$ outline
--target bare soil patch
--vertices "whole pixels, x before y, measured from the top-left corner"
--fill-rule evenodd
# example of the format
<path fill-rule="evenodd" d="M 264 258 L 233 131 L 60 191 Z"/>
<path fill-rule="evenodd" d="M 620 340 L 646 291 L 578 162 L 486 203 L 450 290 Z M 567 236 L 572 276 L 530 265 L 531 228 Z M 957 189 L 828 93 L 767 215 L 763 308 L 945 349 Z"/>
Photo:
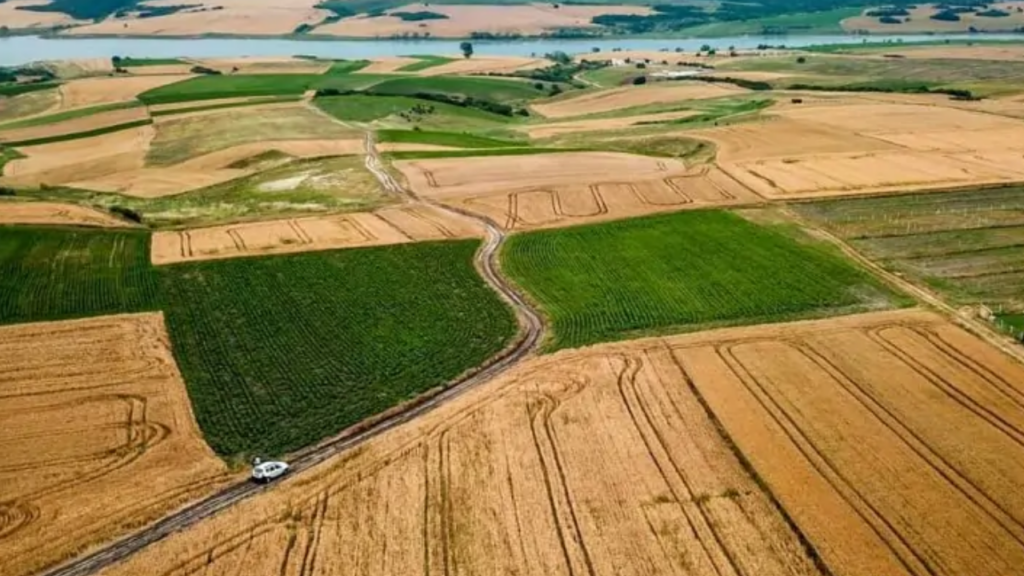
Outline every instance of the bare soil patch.
<path fill-rule="evenodd" d="M 467 38 L 474 32 L 489 32 L 495 34 L 510 34 L 537 35 L 549 30 L 561 28 L 583 28 L 596 27 L 590 22 L 593 17 L 603 14 L 650 14 L 650 8 L 638 6 L 606 5 L 575 5 L 561 4 L 557 8 L 551 4 L 501 5 L 441 5 L 420 3 L 407 5 L 387 11 L 388 15 L 373 17 L 359 16 L 343 19 L 338 22 L 317 27 L 315 33 L 354 37 L 387 37 L 409 33 L 426 34 L 435 37 Z M 405 21 L 388 14 L 396 12 L 415 12 L 430 11 L 445 15 L 449 18 L 415 22 Z"/>
<path fill-rule="evenodd" d="M 155 233 L 152 242 L 152 261 L 157 265 L 191 261 L 369 246 L 484 236 L 484 229 L 473 220 L 455 216 L 431 206 L 419 203 L 386 208 L 372 212 L 342 214 L 304 218 L 296 218 Z"/>
<path fill-rule="evenodd" d="M 587 115 L 652 104 L 712 98 L 740 94 L 747 91 L 736 87 L 711 84 L 679 81 L 664 85 L 629 87 L 616 88 L 548 102 L 533 104 L 532 108 L 543 116 L 557 118 Z"/>
<path fill-rule="evenodd" d="M 24 141 L 85 132 L 111 126 L 115 126 L 149 118 L 148 113 L 144 107 L 136 107 L 99 113 L 56 123 L 10 130 L 0 130 L 0 143 Z"/>
<path fill-rule="evenodd" d="M 83 78 L 70 81 L 59 87 L 62 97 L 61 109 L 69 109 L 134 100 L 141 93 L 151 89 L 187 79 L 191 75 L 168 75 L 164 76 L 112 77 Z"/>
<path fill-rule="evenodd" d="M 84 34 L 178 36 L 187 36 L 211 33 L 241 35 L 278 35 L 291 33 L 301 24 L 316 24 L 332 14 L 328 11 L 314 8 L 317 0 L 190 0 L 188 4 L 201 6 L 183 10 L 164 16 L 139 18 L 132 14 L 122 18 L 111 17 L 101 22 L 71 29 L 63 34 L 75 35 Z M 150 0 L 146 5 L 159 6 L 181 5 L 180 0 Z"/>
<path fill-rule="evenodd" d="M 57 26 L 76 24 L 81 22 L 61 12 L 40 12 L 20 9 L 31 6 L 39 6 L 49 4 L 51 0 L 8 0 L 0 4 L 0 24 L 12 29 L 49 28 Z"/>
<path fill-rule="evenodd" d="M 232 574 L 240 565 L 255 573 L 335 570 L 360 564 L 396 574 L 438 574 L 455 566 L 470 573 L 593 573 L 810 575 L 917 574 L 925 557 L 951 574 L 998 576 L 1013 573 L 1024 557 L 1019 541 L 1024 455 L 1017 435 L 1024 424 L 1024 366 L 933 313 L 911 310 L 648 339 L 562 352 L 528 361 L 505 375 L 302 476 L 152 546 L 102 575 Z M 810 558 L 801 538 L 816 552 L 820 565 Z"/>
<path fill-rule="evenodd" d="M 0 224 L 43 224 L 110 227 L 123 227 L 131 225 L 106 213 L 82 206 L 71 204 L 43 202 L 0 201 Z"/>
<path fill-rule="evenodd" d="M 680 161 L 618 153 L 588 152 L 522 156 L 465 158 L 401 161 L 394 163 L 417 193 L 488 217 L 507 230 L 529 230 L 624 218 L 654 213 L 712 206 L 723 206 L 758 202 L 762 199 L 713 165 L 701 165 L 688 168 Z"/>
<path fill-rule="evenodd" d="M 5 457 L 0 474 L 0 554 L 4 559 L 5 575 L 26 576 L 108 540 L 122 536 L 185 502 L 210 493 L 230 479 L 226 467 L 205 444 L 194 421 L 189 400 L 170 349 L 161 314 L 155 313 L 0 327 L 0 381 L 4 382 L 0 403 L 4 432 L 0 441 Z"/>

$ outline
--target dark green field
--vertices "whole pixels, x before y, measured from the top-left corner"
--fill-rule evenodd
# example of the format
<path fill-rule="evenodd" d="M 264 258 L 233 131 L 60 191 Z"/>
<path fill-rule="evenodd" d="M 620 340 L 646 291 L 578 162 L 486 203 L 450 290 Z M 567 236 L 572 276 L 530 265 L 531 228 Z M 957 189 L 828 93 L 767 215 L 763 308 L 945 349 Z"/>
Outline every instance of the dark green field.
<path fill-rule="evenodd" d="M 866 273 L 849 264 L 839 256 L 815 244 L 800 242 L 781 232 L 754 224 L 734 214 L 718 211 L 692 211 L 609 223 L 512 235 L 504 253 L 503 267 L 543 308 L 553 324 L 553 340 L 547 344 L 549 349 L 574 347 L 605 341 L 719 325 L 788 320 L 804 316 L 890 305 L 892 296 Z"/>
<path fill-rule="evenodd" d="M 516 331 L 512 313 L 478 276 L 471 261 L 479 242 L 471 240 L 229 260 L 171 266 L 162 271 L 167 303 L 166 314 L 175 352 L 207 442 L 220 454 L 279 454 L 308 445 L 449 380 L 500 350 Z"/>
<path fill-rule="evenodd" d="M 0 227 L 0 324 L 70 318 L 158 309 L 159 289 L 149 261 L 149 233 L 144 231 L 126 230 L 111 231 L 68 228 Z"/>
<path fill-rule="evenodd" d="M 243 75 L 217 75 L 201 76 L 150 90 L 139 95 L 138 99 L 149 105 L 164 104 L 213 99 L 263 96 L 298 96 L 309 90 L 323 88 L 335 88 L 341 90 L 351 90 L 362 89 L 392 77 L 385 75 L 329 72 L 323 75 L 313 74 L 265 74 Z"/>
<path fill-rule="evenodd" d="M 403 113 L 411 114 L 414 109 L 430 109 L 430 114 L 415 114 L 415 123 L 426 127 L 487 129 L 500 128 L 511 121 L 508 117 L 472 108 L 437 102 L 423 100 L 405 96 L 383 96 L 360 94 L 320 97 L 315 99 L 316 106 L 342 121 L 370 122 L 396 116 Z"/>

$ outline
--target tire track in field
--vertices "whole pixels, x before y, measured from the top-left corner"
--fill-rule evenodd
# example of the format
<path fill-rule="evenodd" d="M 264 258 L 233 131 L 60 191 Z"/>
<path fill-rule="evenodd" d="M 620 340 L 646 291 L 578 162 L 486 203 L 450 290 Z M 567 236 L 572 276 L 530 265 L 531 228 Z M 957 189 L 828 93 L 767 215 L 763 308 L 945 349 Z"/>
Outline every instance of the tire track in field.
<path fill-rule="evenodd" d="M 387 191 L 483 225 L 488 235 L 475 256 L 476 265 L 485 282 L 501 296 L 514 310 L 520 330 L 513 343 L 479 366 L 460 376 L 436 393 L 412 402 L 400 409 L 384 413 L 362 426 L 358 425 L 320 443 L 292 454 L 289 460 L 294 475 L 314 467 L 333 456 L 352 449 L 393 428 L 412 420 L 457 397 L 468 390 L 489 381 L 513 367 L 532 354 L 542 342 L 546 326 L 539 312 L 512 285 L 499 271 L 498 255 L 507 235 L 489 218 L 419 197 L 402 186 L 385 168 L 376 149 L 373 134 L 367 133 L 365 139 L 365 166 Z M 44 572 L 43 576 L 87 576 L 124 560 L 152 544 L 271 488 L 273 484 L 263 486 L 246 481 L 228 487 L 215 494 L 188 506 L 139 531 L 96 551 Z"/>

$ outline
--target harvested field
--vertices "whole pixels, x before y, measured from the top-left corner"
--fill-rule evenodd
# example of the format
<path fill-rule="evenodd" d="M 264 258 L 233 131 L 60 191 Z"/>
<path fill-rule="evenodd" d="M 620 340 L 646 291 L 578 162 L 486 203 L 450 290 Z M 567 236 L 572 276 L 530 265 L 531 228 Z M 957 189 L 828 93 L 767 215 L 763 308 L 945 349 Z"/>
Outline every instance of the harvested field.
<path fill-rule="evenodd" d="M 523 126 L 521 129 L 527 132 L 530 138 L 538 139 L 559 136 L 581 132 L 586 132 L 608 130 L 617 130 L 630 127 L 640 123 L 673 120 L 699 114 L 695 111 L 680 111 L 633 116 L 591 120 L 580 120 Z"/>
<path fill-rule="evenodd" d="M 448 63 L 428 68 L 418 72 L 417 75 L 424 76 L 453 75 L 465 75 L 495 73 L 510 73 L 515 71 L 536 69 L 548 66 L 550 61 L 540 58 L 485 56 L 475 56 L 470 59 L 460 58 Z"/>
<path fill-rule="evenodd" d="M 156 124 L 157 134 L 153 141 L 147 156 L 147 163 L 152 166 L 168 166 L 211 153 L 232 148 L 241 145 L 273 140 L 304 140 L 321 141 L 327 139 L 337 139 L 349 141 L 360 137 L 360 133 L 354 129 L 343 126 L 302 105 L 290 104 L 253 108 L 220 110 L 199 115 L 171 116 Z"/>
<path fill-rule="evenodd" d="M 0 201 L 0 224 L 37 224 L 75 226 L 121 227 L 133 225 L 129 222 L 114 217 L 109 214 L 74 204 L 42 202 Z"/>
<path fill-rule="evenodd" d="M 385 57 L 381 58 L 374 58 L 369 65 L 361 70 L 362 73 L 394 73 L 402 67 L 419 63 L 420 59 L 412 57 Z"/>
<path fill-rule="evenodd" d="M 6 460 L 0 475 L 0 554 L 4 559 L 4 575 L 27 576 L 99 544 L 120 537 L 161 516 L 184 503 L 210 493 L 230 479 L 226 466 L 207 448 L 194 421 L 188 396 L 173 358 L 161 313 L 153 313 L 0 327 L 0 380 L 4 385 L 0 397 L 0 418 L 4 423 L 0 445 Z"/>
<path fill-rule="evenodd" d="M 632 86 L 599 91 L 578 96 L 563 98 L 545 103 L 534 103 L 531 107 L 541 115 L 552 118 L 560 118 L 600 113 L 633 107 L 662 103 L 721 97 L 744 93 L 747 91 L 733 86 L 681 81 L 669 84 L 637 87 Z"/>
<path fill-rule="evenodd" d="M 1024 122 L 1004 116 L 949 106 L 870 101 L 860 98 L 836 101 L 828 98 L 808 104 L 781 106 L 775 113 L 778 119 L 696 131 L 685 134 L 714 141 L 720 150 L 719 166 L 732 177 L 762 196 L 792 198 L 845 195 L 910 189 L 938 189 L 1024 180 Z"/>
<path fill-rule="evenodd" d="M 59 88 L 62 97 L 61 106 L 62 110 L 134 100 L 140 94 L 148 90 L 190 78 L 192 75 L 167 75 L 165 76 L 109 77 L 81 78 L 62 84 Z"/>
<path fill-rule="evenodd" d="M 276 35 L 289 34 L 302 24 L 314 25 L 332 14 L 328 11 L 314 8 L 316 0 L 191 0 L 188 5 L 201 7 L 182 10 L 169 15 L 141 18 L 132 16 L 124 18 L 111 17 L 98 23 L 78 27 L 62 32 L 69 35 L 92 34 L 121 35 L 125 34 L 155 36 L 194 36 L 204 34 L 254 35 Z M 156 6 L 182 5 L 180 0 L 148 0 L 145 5 Z"/>
<path fill-rule="evenodd" d="M 388 10 L 384 16 L 370 17 L 363 15 L 343 19 L 337 22 L 318 26 L 314 32 L 321 34 L 366 38 L 387 37 L 415 32 L 421 35 L 426 33 L 435 38 L 466 38 L 475 32 L 488 32 L 494 34 L 537 35 L 557 28 L 584 28 L 597 27 L 590 22 L 593 17 L 605 14 L 651 14 L 648 7 L 613 5 L 562 5 L 555 7 L 549 4 L 536 3 L 519 5 L 461 5 L 411 4 Z M 405 21 L 389 14 L 397 12 L 416 12 L 427 11 L 443 14 L 448 18 L 419 21 Z"/>
<path fill-rule="evenodd" d="M 0 183 L 20 186 L 57 185 L 75 181 L 92 179 L 120 172 L 142 168 L 147 150 L 155 132 L 152 126 L 144 126 L 94 137 L 21 148 L 17 150 L 27 157 L 7 162 Z"/>
<path fill-rule="evenodd" d="M 167 168 L 142 168 L 116 172 L 92 178 L 67 182 L 68 186 L 80 189 L 116 193 L 139 198 L 156 198 L 185 193 L 230 181 L 248 175 L 250 171 L 243 170 L 221 169 L 202 170 L 185 168 L 184 164 Z"/>
<path fill-rule="evenodd" d="M 152 262 L 157 265 L 191 261 L 369 246 L 484 236 L 484 229 L 473 220 L 456 217 L 424 203 L 387 208 L 373 212 L 278 220 L 155 233 L 152 242 Z"/>
<path fill-rule="evenodd" d="M 475 574 L 754 574 L 761 576 L 829 574 L 840 576 L 925 574 L 920 558 L 930 558 L 931 573 L 940 576 L 1003 576 L 1014 573 L 1024 552 L 1018 539 L 1023 453 L 1015 435 L 1023 423 L 1020 408 L 1024 367 L 930 312 L 904 311 L 650 339 L 570 351 L 531 360 L 506 375 L 295 480 L 154 545 L 101 576 L 125 576 L 148 572 L 158 576 L 229 575 L 242 569 L 251 573 L 369 573 L 423 575 L 457 570 Z"/>
<path fill-rule="evenodd" d="M 893 54 L 912 59 L 951 59 L 1024 61 L 1024 46 L 1014 45 L 983 44 L 981 45 L 961 45 L 927 46 L 916 47 L 910 46 L 886 48 L 884 54 Z"/>
<path fill-rule="evenodd" d="M 759 202 L 760 198 L 713 166 L 703 165 L 688 169 L 681 161 L 619 153 L 597 152 L 583 152 L 501 157 L 478 157 L 398 161 L 394 164 L 406 177 L 417 193 L 488 217 L 507 230 L 525 230 L 623 218 L 653 213 L 712 206 Z"/>
<path fill-rule="evenodd" d="M 43 65 L 55 73 L 57 77 L 66 80 L 89 76 L 93 77 L 103 75 L 107 76 L 113 74 L 114 70 L 111 58 L 79 58 L 77 59 L 70 59 L 50 61 L 45 61 Z"/>
<path fill-rule="evenodd" d="M 26 10 L 21 8 L 50 4 L 50 0 L 8 0 L 0 4 L 0 24 L 12 29 L 45 28 L 79 23 L 80 22 L 62 12 L 42 12 Z"/>
<path fill-rule="evenodd" d="M 135 107 L 99 113 L 55 123 L 29 127 L 4 130 L 0 128 L 0 144 L 7 142 L 19 142 L 87 132 L 103 128 L 121 125 L 149 118 L 148 112 L 142 107 Z"/>
<path fill-rule="evenodd" d="M 39 90 L 11 97 L 0 97 L 0 121 L 6 122 L 44 114 L 59 106 L 59 93 L 57 89 L 49 89 L 45 90 Z"/>
<path fill-rule="evenodd" d="M 192 101 L 187 101 L 162 104 L 148 105 L 149 110 L 154 113 L 164 112 L 210 106 L 225 106 L 235 104 L 243 104 L 251 102 L 258 102 L 265 99 L 265 97 L 238 97 L 234 98 L 209 99 L 200 102 Z"/>

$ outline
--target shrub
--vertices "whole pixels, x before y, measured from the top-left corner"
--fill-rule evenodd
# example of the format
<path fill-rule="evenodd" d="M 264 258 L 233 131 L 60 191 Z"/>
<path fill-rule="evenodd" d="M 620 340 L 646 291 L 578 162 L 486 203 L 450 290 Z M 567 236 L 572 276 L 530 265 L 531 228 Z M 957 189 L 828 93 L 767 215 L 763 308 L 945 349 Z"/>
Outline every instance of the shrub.
<path fill-rule="evenodd" d="M 632 84 L 635 85 L 643 85 L 647 83 L 647 77 L 645 76 L 638 76 L 632 80 Z"/>
<path fill-rule="evenodd" d="M 143 217 L 141 213 L 133 209 L 117 205 L 112 205 L 108 210 L 113 214 L 134 222 L 142 224 L 143 220 Z"/>
<path fill-rule="evenodd" d="M 221 75 L 222 73 L 217 70 L 203 66 L 198 65 L 192 67 L 190 71 L 194 74 L 213 75 Z"/>

